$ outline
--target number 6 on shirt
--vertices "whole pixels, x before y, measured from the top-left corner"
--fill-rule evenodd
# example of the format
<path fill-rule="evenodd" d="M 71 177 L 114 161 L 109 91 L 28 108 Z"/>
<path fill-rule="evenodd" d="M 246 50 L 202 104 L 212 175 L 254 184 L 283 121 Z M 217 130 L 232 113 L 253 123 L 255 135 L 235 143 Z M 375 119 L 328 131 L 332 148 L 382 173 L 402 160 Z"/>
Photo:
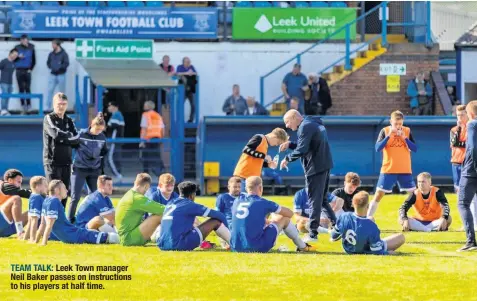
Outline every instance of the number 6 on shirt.
<path fill-rule="evenodd" d="M 237 208 L 236 211 L 237 209 L 236 217 L 240 219 L 244 219 L 245 218 L 249 215 L 249 211 L 248 207 L 250 206 L 250 203 L 240 203 Z"/>

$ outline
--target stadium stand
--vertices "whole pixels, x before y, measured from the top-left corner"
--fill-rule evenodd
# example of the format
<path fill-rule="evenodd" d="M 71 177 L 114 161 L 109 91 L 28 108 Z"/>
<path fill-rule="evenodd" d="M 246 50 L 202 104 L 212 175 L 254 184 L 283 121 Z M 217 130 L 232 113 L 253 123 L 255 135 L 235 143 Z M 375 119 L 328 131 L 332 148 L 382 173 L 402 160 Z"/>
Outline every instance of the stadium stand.
<path fill-rule="evenodd" d="M 164 2 L 162 1 L 146 1 L 146 6 L 151 7 L 162 7 L 164 6 Z"/>
<path fill-rule="evenodd" d="M 315 8 L 324 7 L 328 7 L 328 3 L 321 1 L 311 1 L 310 4 L 310 6 Z"/>
<path fill-rule="evenodd" d="M 145 5 L 143 1 L 128 1 L 126 2 L 128 7 L 144 7 Z"/>
<path fill-rule="evenodd" d="M 107 1 L 107 5 L 110 7 L 125 7 L 126 5 L 124 1 Z"/>
<path fill-rule="evenodd" d="M 308 2 L 306 1 L 296 1 L 298 2 L 294 2 L 294 7 L 299 8 L 306 8 L 310 6 Z"/>
<path fill-rule="evenodd" d="M 259 8 L 273 7 L 272 6 L 272 4 L 270 2 L 266 1 L 255 1 L 257 2 L 253 2 L 253 6 Z"/>

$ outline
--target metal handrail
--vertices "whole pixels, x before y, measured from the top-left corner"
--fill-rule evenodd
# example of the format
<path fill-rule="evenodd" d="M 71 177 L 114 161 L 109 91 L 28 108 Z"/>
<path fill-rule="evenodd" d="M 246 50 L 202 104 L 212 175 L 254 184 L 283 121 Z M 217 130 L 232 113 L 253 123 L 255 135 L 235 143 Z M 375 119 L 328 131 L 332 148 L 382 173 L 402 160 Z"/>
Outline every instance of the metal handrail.
<path fill-rule="evenodd" d="M 349 57 L 350 31 L 349 33 L 350 26 L 365 18 L 367 16 L 381 8 L 387 7 L 387 1 L 383 1 L 381 4 L 368 11 L 368 12 L 358 17 L 354 20 L 344 25 L 337 30 L 333 33 L 329 35 L 324 39 L 320 40 L 288 60 L 266 74 L 260 77 L 260 101 L 263 106 L 264 102 L 264 79 L 283 67 L 296 59 L 299 64 L 300 60 L 300 57 L 305 53 L 320 45 L 329 40 L 336 35 L 344 30 L 346 31 L 346 53 L 345 57 L 340 59 L 338 62 L 344 59 L 346 60 L 346 66 L 349 70 L 350 67 L 349 62 Z M 386 30 L 383 30 L 382 44 L 386 44 L 387 42 L 385 35 L 387 34 Z M 264 106 L 267 107 L 278 100 L 273 100 L 275 101 Z M 369 42 L 364 41 L 365 45 L 369 45 Z M 282 97 L 283 95 L 279 96 Z"/>

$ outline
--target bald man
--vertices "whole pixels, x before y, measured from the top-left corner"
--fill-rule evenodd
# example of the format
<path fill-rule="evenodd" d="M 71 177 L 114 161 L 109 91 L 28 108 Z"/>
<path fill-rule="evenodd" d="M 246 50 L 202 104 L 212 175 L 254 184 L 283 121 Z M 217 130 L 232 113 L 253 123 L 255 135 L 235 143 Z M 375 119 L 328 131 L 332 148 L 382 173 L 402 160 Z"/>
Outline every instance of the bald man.
<path fill-rule="evenodd" d="M 318 229 L 320 221 L 320 216 L 323 206 L 330 215 L 329 217 L 332 225 L 336 224 L 336 217 L 327 200 L 327 196 L 330 171 L 333 166 L 332 158 L 326 130 L 320 118 L 315 116 L 311 116 L 303 117 L 297 110 L 290 110 L 282 117 L 287 128 L 297 132 L 298 140 L 296 143 L 290 142 L 283 143 L 280 147 L 280 152 L 289 148 L 294 150 L 284 158 L 280 165 L 281 169 L 285 168 L 289 163 L 300 159 L 305 175 L 308 198 L 312 210 L 307 227 L 309 232 L 303 240 L 308 243 L 315 242 L 318 240 Z"/>

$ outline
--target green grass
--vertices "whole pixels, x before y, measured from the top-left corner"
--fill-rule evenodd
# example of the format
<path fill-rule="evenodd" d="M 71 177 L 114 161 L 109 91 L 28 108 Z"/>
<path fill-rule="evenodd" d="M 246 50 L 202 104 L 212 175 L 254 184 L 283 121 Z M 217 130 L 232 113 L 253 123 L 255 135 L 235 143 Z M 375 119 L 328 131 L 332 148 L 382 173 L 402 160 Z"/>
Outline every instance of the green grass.
<path fill-rule="evenodd" d="M 0 239 L 0 300 L 205 300 L 291 300 L 295 301 L 352 300 L 477 300 L 477 253 L 458 253 L 454 252 L 464 243 L 465 234 L 456 230 L 462 228 L 456 205 L 456 195 L 448 195 L 454 220 L 449 232 L 435 233 L 406 233 L 406 243 L 397 255 L 391 256 L 356 255 L 352 256 L 343 253 L 340 243 L 330 243 L 326 235 L 320 235 L 319 251 L 313 254 L 279 253 L 275 251 L 268 254 L 239 254 L 222 251 L 162 252 L 154 245 L 127 248 L 116 245 L 68 245 L 50 241 L 47 247 L 33 246 L 12 238 Z M 129 265 L 129 271 L 132 276 L 132 281 L 102 281 L 105 290 L 31 291 L 16 291 L 10 289 L 11 263 L 77 264 L 88 265 Z M 405 196 L 393 195 L 384 198 L 375 217 L 383 236 L 398 232 L 397 211 Z M 283 245 L 294 251 L 293 244 L 282 234 L 274 248 Z M 292 197 L 270 197 L 281 204 L 291 207 Z M 216 201 L 212 198 L 201 198 L 197 201 L 212 207 Z M 209 240 L 216 241 L 215 234 Z"/>

